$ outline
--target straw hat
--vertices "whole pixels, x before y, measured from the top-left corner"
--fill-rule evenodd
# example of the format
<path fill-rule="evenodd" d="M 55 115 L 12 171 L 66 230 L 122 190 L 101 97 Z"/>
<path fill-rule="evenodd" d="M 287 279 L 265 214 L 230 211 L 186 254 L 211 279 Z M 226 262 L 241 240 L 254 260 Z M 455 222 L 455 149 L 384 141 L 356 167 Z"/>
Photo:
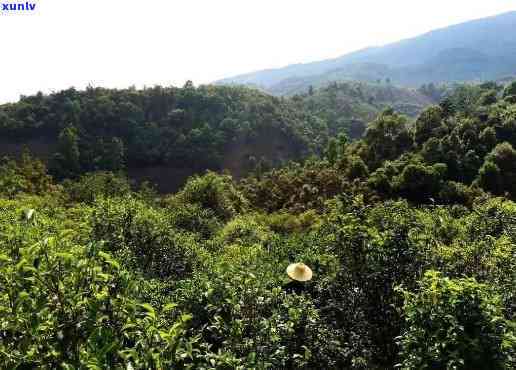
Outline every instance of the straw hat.
<path fill-rule="evenodd" d="M 290 278 L 294 280 L 303 282 L 306 281 L 311 280 L 313 274 L 311 269 L 303 263 L 295 263 L 289 265 L 286 270 L 287 274 Z"/>

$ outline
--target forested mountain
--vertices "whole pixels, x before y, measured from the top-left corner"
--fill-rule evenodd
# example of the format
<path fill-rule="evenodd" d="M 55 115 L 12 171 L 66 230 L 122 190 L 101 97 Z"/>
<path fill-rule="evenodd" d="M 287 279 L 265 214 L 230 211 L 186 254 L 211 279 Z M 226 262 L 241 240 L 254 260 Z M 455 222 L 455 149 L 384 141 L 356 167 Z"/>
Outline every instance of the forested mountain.
<path fill-rule="evenodd" d="M 388 79 L 397 85 L 416 87 L 422 84 L 433 83 L 492 80 L 516 74 L 516 42 L 513 36 L 513 31 L 516 27 L 516 11 L 492 17 L 468 22 L 433 31 L 417 37 L 380 47 L 373 47 L 344 55 L 339 58 L 304 64 L 293 65 L 278 69 L 266 70 L 220 80 L 220 84 L 240 84 L 256 86 L 277 94 L 289 93 L 287 86 L 303 87 L 306 91 L 309 85 L 316 85 L 322 82 L 341 80 L 356 80 L 368 82 Z"/>
<path fill-rule="evenodd" d="M 439 104 L 425 108 L 415 121 L 388 108 L 368 124 L 362 139 L 351 142 L 342 134 L 329 140 L 322 154 L 269 171 L 259 168 L 238 182 L 228 175 L 211 172 L 192 177 L 176 194 L 159 195 L 146 185 L 134 190 L 124 175 L 103 171 L 57 181 L 50 176 L 44 163 L 25 153 L 19 161 L 5 160 L 0 163 L 0 365 L 9 369 L 354 369 L 450 369 L 507 370 L 516 368 L 516 85 L 464 85 L 448 92 Z M 97 132 L 85 124 L 89 105 L 80 99 L 83 115 L 73 116 L 78 108 L 29 110 L 30 116 L 21 107 L 32 107 L 25 98 L 21 104 L 6 107 L 11 136 L 29 135 L 38 121 L 60 135 L 59 169 L 77 171 L 77 134 Z M 292 104 L 248 91 L 205 88 L 197 92 L 188 89 L 174 92 L 174 102 L 185 102 L 183 94 L 200 94 L 202 105 L 191 112 L 191 104 L 174 106 L 194 116 L 209 102 L 208 91 L 249 94 L 279 104 Z M 143 100 L 150 92 L 89 90 L 85 93 L 67 92 L 108 102 L 124 93 Z M 313 273 L 294 283 L 285 270 L 299 261 Z M 83 125 L 59 127 L 37 118 L 57 113 Z M 241 107 L 242 102 L 234 101 L 232 107 Z M 249 102 L 248 112 L 257 108 Z"/>
<path fill-rule="evenodd" d="M 206 86 L 197 88 L 188 83 L 184 88 L 161 88 L 116 90 L 93 88 L 82 91 L 71 89 L 48 95 L 41 94 L 23 97 L 19 102 L 0 106 L 0 155 L 19 155 L 25 145 L 36 155 L 49 161 L 53 176 L 60 178 L 73 178 L 83 173 L 98 170 L 118 171 L 127 170 L 135 177 L 159 183 L 165 191 L 175 190 L 189 175 L 209 169 L 215 170 L 228 169 L 235 175 L 240 175 L 259 165 L 277 165 L 290 159 L 298 159 L 320 149 L 326 142 L 328 133 L 325 123 L 288 100 L 276 98 L 258 91 L 244 88 Z"/>
<path fill-rule="evenodd" d="M 40 94 L 24 97 L 19 102 L 0 105 L 0 154 L 19 158 L 25 147 L 49 164 L 52 175 L 58 179 L 75 178 L 83 173 L 100 170 L 113 171 L 127 171 L 137 182 L 148 181 L 159 186 L 159 190 L 166 192 L 174 191 L 186 181 L 187 177 L 207 170 L 228 170 L 238 178 L 258 168 L 276 167 L 289 160 L 298 160 L 321 152 L 327 143 L 329 135 L 345 133 L 352 139 L 360 138 L 367 124 L 388 106 L 414 117 L 428 105 L 437 102 L 445 91 L 432 85 L 418 90 L 398 88 L 388 84 L 333 83 L 326 87 L 295 95 L 291 98 L 278 98 L 246 87 L 207 86 L 195 87 L 190 84 L 182 88 L 167 88 L 157 87 L 143 90 L 129 89 L 123 90 L 92 88 L 82 91 L 71 89 L 47 95 Z"/>

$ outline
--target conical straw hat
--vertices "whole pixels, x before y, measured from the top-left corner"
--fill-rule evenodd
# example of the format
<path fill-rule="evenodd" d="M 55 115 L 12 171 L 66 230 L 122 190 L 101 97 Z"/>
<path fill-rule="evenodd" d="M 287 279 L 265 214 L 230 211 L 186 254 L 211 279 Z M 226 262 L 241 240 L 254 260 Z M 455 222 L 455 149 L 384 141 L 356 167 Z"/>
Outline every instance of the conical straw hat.
<path fill-rule="evenodd" d="M 290 278 L 294 280 L 303 282 L 306 281 L 311 280 L 313 274 L 311 269 L 303 263 L 295 263 L 289 265 L 286 270 L 287 274 Z"/>

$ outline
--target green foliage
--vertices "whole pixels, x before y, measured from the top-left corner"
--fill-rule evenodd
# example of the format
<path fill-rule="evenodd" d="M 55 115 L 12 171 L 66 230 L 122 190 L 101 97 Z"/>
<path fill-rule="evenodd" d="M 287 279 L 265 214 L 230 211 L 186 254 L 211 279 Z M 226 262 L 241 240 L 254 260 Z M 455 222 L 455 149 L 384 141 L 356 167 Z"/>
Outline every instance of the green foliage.
<path fill-rule="evenodd" d="M 210 264 L 210 269 L 186 284 L 180 291 L 179 305 L 193 314 L 192 329 L 193 333 L 200 333 L 203 339 L 219 352 L 230 353 L 238 360 L 237 364 L 246 368 L 300 368 L 307 369 L 316 367 L 323 363 L 331 367 L 338 365 L 341 354 L 339 341 L 322 320 L 309 297 L 285 294 L 278 285 L 278 268 L 274 266 L 270 257 L 259 246 L 251 247 L 228 246 L 224 249 L 223 253 Z"/>
<path fill-rule="evenodd" d="M 496 90 L 490 90 L 485 92 L 481 95 L 479 103 L 482 105 L 487 106 L 491 105 L 497 102 L 497 96 L 498 94 Z"/>
<path fill-rule="evenodd" d="M 346 176 L 349 180 L 362 179 L 366 179 L 369 173 L 368 168 L 364 161 L 360 157 L 356 156 L 351 156 L 346 160 L 348 161 L 347 166 L 346 173 L 345 171 Z"/>
<path fill-rule="evenodd" d="M 427 271 L 415 293 L 405 292 L 405 302 L 403 308 L 407 329 L 399 339 L 401 347 L 401 368 L 406 369 L 420 368 L 447 369 L 507 369 L 509 365 L 508 360 L 515 352 L 514 333 L 504 319 L 500 299 L 488 286 L 478 283 L 473 279 L 449 279 L 434 271 Z"/>
<path fill-rule="evenodd" d="M 420 114 L 415 124 L 415 139 L 416 143 L 421 144 L 425 142 L 433 136 L 436 130 L 440 127 L 442 119 L 443 113 L 442 108 L 438 106 L 434 106 L 429 108 L 428 108 Z"/>
<path fill-rule="evenodd" d="M 181 88 L 159 86 L 138 90 L 133 88 L 121 89 L 88 88 L 84 91 L 78 91 L 72 88 L 48 95 L 40 94 L 24 97 L 17 103 L 0 105 L 0 134 L 10 141 L 29 142 L 36 137 L 55 153 L 51 159 L 51 172 L 57 179 L 74 178 L 87 172 L 102 171 L 119 171 L 126 168 L 138 171 L 141 167 L 154 166 L 167 166 L 173 168 L 192 168 L 199 172 L 208 169 L 218 170 L 224 168 L 226 154 L 264 156 L 277 166 L 283 159 L 296 159 L 313 151 L 320 151 L 326 143 L 328 133 L 323 121 L 290 101 L 276 98 L 257 91 L 241 87 L 203 86 L 196 88 L 192 84 Z M 271 134 L 285 150 L 280 154 L 268 149 L 268 141 Z M 239 168 L 245 170 L 244 164 L 238 163 Z"/>
<path fill-rule="evenodd" d="M 426 166 L 422 164 L 410 164 L 405 167 L 400 175 L 394 179 L 394 186 L 405 198 L 423 203 L 428 201 L 429 198 L 436 197 L 441 186 L 441 182 L 445 175 L 447 168 L 445 164 L 439 163 L 432 166 Z"/>
<path fill-rule="evenodd" d="M 284 168 L 272 170 L 260 178 L 245 178 L 240 185 L 244 194 L 248 198 L 252 205 L 268 211 L 288 210 L 293 212 L 300 213 L 312 209 L 321 209 L 327 199 L 335 196 L 347 188 L 347 182 L 340 175 L 339 170 L 325 162 L 309 160 L 302 164 L 292 163 Z"/>
<path fill-rule="evenodd" d="M 8 368 L 88 368 L 97 369 L 110 367 L 159 368 L 183 364 L 191 342 L 184 336 L 188 315 L 171 316 L 168 312 L 169 321 L 162 321 L 153 307 L 138 300 L 138 285 L 131 274 L 123 270 L 115 259 L 100 250 L 95 243 L 85 247 L 75 245 L 62 233 L 45 239 L 34 244 L 12 245 L 1 243 L 0 264 L 0 362 Z M 15 225 L 10 228 L 12 233 L 31 233 L 31 226 Z"/>
<path fill-rule="evenodd" d="M 125 175 L 99 171 L 83 174 L 88 169 L 108 168 L 117 171 L 137 158 L 139 164 L 185 160 L 190 155 L 217 161 L 218 148 L 244 148 L 257 132 L 254 119 L 272 123 L 288 102 L 243 89 L 195 88 L 188 82 L 184 88 L 116 91 L 97 89 L 26 98 L 19 104 L 44 106 L 51 100 L 66 107 L 52 124 L 40 113 L 34 117 L 62 133 L 59 151 L 64 174 L 75 177 L 56 185 L 48 175 L 43 163 L 25 154 L 18 162 L 6 160 L 0 166 L 0 368 L 218 369 L 332 369 L 443 368 L 515 369 L 516 328 L 516 204 L 506 198 L 515 196 L 516 107 L 492 94 L 501 89 L 495 84 L 461 86 L 448 92 L 442 105 L 428 108 L 415 122 L 389 108 L 370 124 L 364 139 L 349 142 L 343 133 L 330 141 L 324 157 L 314 157 L 273 169 L 267 157 L 247 155 L 255 173 L 236 182 L 230 175 L 211 172 L 191 177 L 181 191 L 162 197 L 146 184 L 133 192 Z M 287 289 L 286 267 L 293 262 L 304 262 L 312 269 L 314 278 L 294 293 Z M 302 134 L 318 149 L 326 147 L 324 122 L 319 120 L 320 136 L 316 130 Z M 24 133 L 34 122 L 7 121 L 11 135 Z M 176 134 L 180 143 L 191 140 L 196 144 L 185 152 L 171 145 Z M 260 107 L 240 106 L 238 92 Z M 20 105 L 0 106 L 0 110 L 18 110 Z M 338 96 L 339 85 L 328 88 Z M 489 193 L 507 196 L 492 199 Z M 76 154 L 80 169 L 74 168 Z"/>
<path fill-rule="evenodd" d="M 166 207 L 171 226 L 188 232 L 197 234 L 201 239 L 208 239 L 214 235 L 222 226 L 222 222 L 217 218 L 213 210 L 203 208 L 197 204 L 185 204 L 174 201 L 170 202 L 166 201 Z"/>
<path fill-rule="evenodd" d="M 92 238 L 103 243 L 103 248 L 121 258 L 126 266 L 139 271 L 147 277 L 168 280 L 180 279 L 190 274 L 196 262 L 196 244 L 192 237 L 179 232 L 173 228 L 166 213 L 161 210 L 152 208 L 143 202 L 130 197 L 128 198 L 114 198 L 100 201 L 96 204 L 92 216 Z"/>
<path fill-rule="evenodd" d="M 487 156 L 483 166 L 482 167 L 479 172 L 478 183 L 482 188 L 496 195 L 503 195 L 507 193 L 512 197 L 516 196 L 516 152 L 509 143 L 503 143 L 496 146 L 491 153 Z"/>
<path fill-rule="evenodd" d="M 504 97 L 512 96 L 516 96 L 516 82 L 513 82 L 506 86 L 506 87 L 503 92 Z"/>
<path fill-rule="evenodd" d="M 73 127 L 66 127 L 59 135 L 58 151 L 55 155 L 54 160 L 54 172 L 63 178 L 70 177 L 74 177 L 80 170 L 80 154 L 78 142 L 78 135 L 77 130 Z"/>
<path fill-rule="evenodd" d="M 71 200 L 78 202 L 86 202 L 90 203 L 94 202 L 97 197 L 116 197 L 125 195 L 130 193 L 131 189 L 127 178 L 123 176 L 117 175 L 111 172 L 99 172 L 86 174 L 75 180 L 67 180 L 62 183 Z"/>
<path fill-rule="evenodd" d="M 411 136 L 408 129 L 406 117 L 397 114 L 391 109 L 386 109 L 378 118 L 369 125 L 366 131 L 364 139 L 368 146 L 369 154 L 368 152 L 369 162 L 376 168 L 382 161 L 394 159 L 412 147 L 413 143 Z"/>
<path fill-rule="evenodd" d="M 337 160 L 338 156 L 338 144 L 337 140 L 333 138 L 328 143 L 325 154 L 330 164 L 335 164 Z"/>
<path fill-rule="evenodd" d="M 228 222 L 221 230 L 217 241 L 223 245 L 229 245 L 236 244 L 245 246 L 260 245 L 264 245 L 272 236 L 271 231 L 264 225 L 258 223 L 253 215 L 247 215 L 238 217 Z"/>
<path fill-rule="evenodd" d="M 5 158 L 0 165 L 0 195 L 7 197 L 12 197 L 19 193 L 36 194 L 41 195 L 50 192 L 56 191 L 57 187 L 53 184 L 51 176 L 48 175 L 45 164 L 39 160 L 33 158 L 26 150 L 18 163 L 12 160 Z"/>
<path fill-rule="evenodd" d="M 198 205 L 200 208 L 211 211 L 219 220 L 227 221 L 248 208 L 248 202 L 244 197 L 234 186 L 231 176 L 225 175 L 218 175 L 212 172 L 208 172 L 203 176 L 196 176 L 190 179 L 184 187 L 179 193 L 169 200 L 172 207 L 177 203 Z"/>
<path fill-rule="evenodd" d="M 406 89 L 390 85 L 382 85 L 354 82 L 323 82 L 323 86 L 311 93 L 294 95 L 292 99 L 300 109 L 305 109 L 314 115 L 322 119 L 326 124 L 330 135 L 335 136 L 340 133 L 344 133 L 352 140 L 360 139 L 364 133 L 367 123 L 371 121 L 387 106 L 393 106 L 398 111 L 411 116 L 415 116 L 431 103 L 439 101 L 438 97 L 434 99 L 411 89 Z"/>

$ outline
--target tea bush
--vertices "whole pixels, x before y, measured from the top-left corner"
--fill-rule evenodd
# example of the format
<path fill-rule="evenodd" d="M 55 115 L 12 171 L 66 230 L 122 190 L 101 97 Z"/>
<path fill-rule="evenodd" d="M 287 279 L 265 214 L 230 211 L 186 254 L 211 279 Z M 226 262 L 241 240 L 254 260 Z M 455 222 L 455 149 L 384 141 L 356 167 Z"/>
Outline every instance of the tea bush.
<path fill-rule="evenodd" d="M 399 339 L 401 347 L 401 368 L 406 369 L 422 368 L 442 369 L 459 368 L 474 369 L 507 369 L 514 360 L 516 338 L 513 330 L 503 317 L 501 300 L 488 286 L 478 283 L 473 279 L 449 279 L 434 271 L 427 271 L 415 293 L 404 291 L 405 301 L 403 308 L 407 327 Z"/>
<path fill-rule="evenodd" d="M 187 315 L 169 313 L 171 325 L 166 325 L 151 306 L 138 300 L 138 281 L 129 273 L 121 268 L 118 262 L 100 249 L 98 244 L 93 243 L 87 246 L 74 245 L 65 235 L 57 235 L 43 239 L 35 244 L 2 244 L 0 256 L 0 363 L 7 368 L 90 368 L 94 369 L 135 367 L 139 368 L 176 366 L 184 363 L 193 340 L 189 340 L 185 335 L 186 322 L 191 318 Z"/>
<path fill-rule="evenodd" d="M 96 203 L 92 217 L 92 239 L 103 242 L 103 248 L 107 251 L 112 252 L 124 261 L 126 266 L 139 271 L 149 278 L 172 279 L 181 279 L 188 275 L 192 270 L 196 262 L 196 243 L 194 238 L 172 227 L 167 212 L 153 208 L 142 201 L 131 197 L 101 200 Z"/>

